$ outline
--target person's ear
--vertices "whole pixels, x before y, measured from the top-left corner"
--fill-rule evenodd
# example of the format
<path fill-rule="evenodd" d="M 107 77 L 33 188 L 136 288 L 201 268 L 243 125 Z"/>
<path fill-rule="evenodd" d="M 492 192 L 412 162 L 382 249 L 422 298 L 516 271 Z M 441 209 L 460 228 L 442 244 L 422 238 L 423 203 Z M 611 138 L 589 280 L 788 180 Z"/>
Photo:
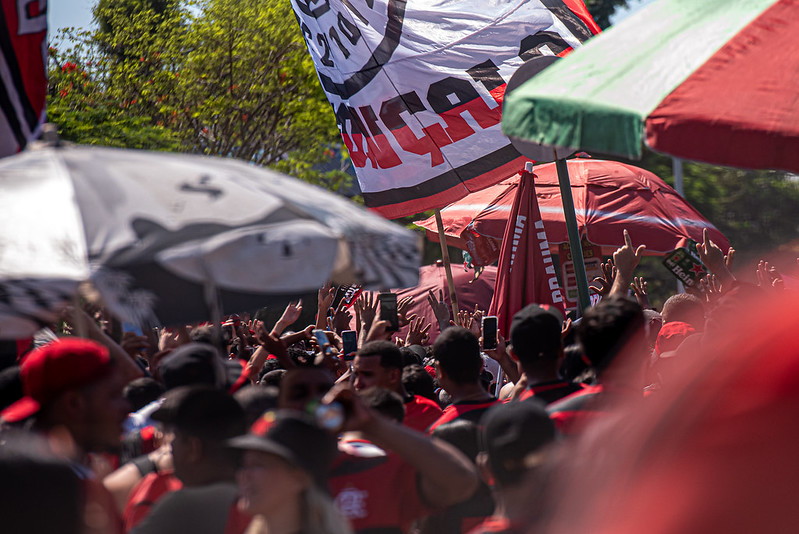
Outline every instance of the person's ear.
<path fill-rule="evenodd" d="M 486 484 L 490 486 L 494 484 L 493 475 L 490 466 L 489 458 L 487 453 L 483 451 L 478 453 L 476 459 L 476 463 L 480 477 Z"/>
<path fill-rule="evenodd" d="M 446 374 L 445 372 L 438 361 L 435 361 L 434 365 L 436 372 L 436 377 L 439 382 L 444 379 L 446 379 Z"/>
<path fill-rule="evenodd" d="M 74 390 L 65 391 L 56 402 L 60 409 L 66 416 L 67 420 L 74 421 L 79 421 L 86 408 L 87 402 L 85 397 L 80 391 Z"/>
<path fill-rule="evenodd" d="M 186 436 L 186 442 L 187 446 L 186 448 L 185 457 L 189 462 L 194 463 L 201 461 L 203 457 L 204 450 L 202 441 L 200 438 L 193 436 Z"/>
<path fill-rule="evenodd" d="M 506 349 L 506 351 L 511 358 L 515 363 L 519 363 L 519 360 L 513 349 L 512 345 L 508 345 Z"/>

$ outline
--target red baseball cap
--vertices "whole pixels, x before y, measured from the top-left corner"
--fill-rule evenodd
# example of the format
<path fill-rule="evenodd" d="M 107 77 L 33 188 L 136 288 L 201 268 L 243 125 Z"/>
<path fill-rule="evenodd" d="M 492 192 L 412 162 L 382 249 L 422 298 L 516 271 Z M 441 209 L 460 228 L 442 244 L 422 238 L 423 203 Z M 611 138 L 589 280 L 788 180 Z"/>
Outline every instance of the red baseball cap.
<path fill-rule="evenodd" d="M 23 420 L 37 413 L 45 405 L 55 399 L 63 392 L 88 385 L 107 375 L 112 368 L 109 351 L 103 346 L 93 341 L 81 338 L 62 338 L 47 344 L 29 353 L 21 363 L 20 375 L 25 396 L 2 411 L 0 417 L 7 422 L 12 423 Z"/>

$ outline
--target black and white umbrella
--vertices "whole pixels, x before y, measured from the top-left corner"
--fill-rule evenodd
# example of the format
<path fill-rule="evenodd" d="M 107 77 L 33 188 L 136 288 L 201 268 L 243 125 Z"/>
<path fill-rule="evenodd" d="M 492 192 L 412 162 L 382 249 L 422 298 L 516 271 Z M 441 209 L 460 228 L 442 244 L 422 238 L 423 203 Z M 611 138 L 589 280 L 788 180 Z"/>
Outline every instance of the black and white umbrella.
<path fill-rule="evenodd" d="M 373 289 L 415 286 L 421 258 L 420 236 L 337 195 L 282 174 L 231 159 L 93 147 L 63 146 L 32 150 L 0 160 L 0 338 L 16 337 L 52 320 L 60 305 L 71 299 L 79 281 L 91 280 L 112 312 L 127 321 L 140 324 L 175 324 L 208 318 L 213 305 L 221 303 L 222 313 L 251 309 L 311 291 L 331 280 L 337 283 L 358 283 Z"/>

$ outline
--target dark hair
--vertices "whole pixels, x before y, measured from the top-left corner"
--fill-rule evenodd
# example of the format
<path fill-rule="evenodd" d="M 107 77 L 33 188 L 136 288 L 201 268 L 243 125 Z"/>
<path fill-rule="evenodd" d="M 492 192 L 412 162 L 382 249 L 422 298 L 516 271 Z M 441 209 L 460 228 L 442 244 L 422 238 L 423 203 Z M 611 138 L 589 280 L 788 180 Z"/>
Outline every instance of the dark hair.
<path fill-rule="evenodd" d="M 380 366 L 389 369 L 402 369 L 403 365 L 403 358 L 399 348 L 393 343 L 389 341 L 380 340 L 369 342 L 365 344 L 357 351 L 357 355 L 363 357 L 380 356 Z"/>
<path fill-rule="evenodd" d="M 422 364 L 422 358 L 415 352 L 411 349 L 407 347 L 400 347 L 400 351 L 402 356 L 402 362 L 403 368 L 407 367 L 414 364 Z"/>
<path fill-rule="evenodd" d="M 438 400 L 435 391 L 435 385 L 433 379 L 423 366 L 416 364 L 412 364 L 403 368 L 402 377 L 402 381 L 403 385 L 408 392 L 417 395 L 436 401 Z"/>
<path fill-rule="evenodd" d="M 396 393 L 385 388 L 375 387 L 371 387 L 360 392 L 360 396 L 366 405 L 384 416 L 402 423 L 404 419 L 405 413 L 404 404 L 401 397 Z"/>
<path fill-rule="evenodd" d="M 668 322 L 679 321 L 687 323 L 693 326 L 699 330 L 703 330 L 705 309 L 704 304 L 695 296 L 685 293 L 673 295 L 666 300 L 663 306 L 661 314 L 664 323 Z"/>
<path fill-rule="evenodd" d="M 279 388 L 285 375 L 288 372 L 284 369 L 277 369 L 270 371 L 263 375 L 259 383 L 263 386 L 268 386 Z"/>
<path fill-rule="evenodd" d="M 569 382 L 573 382 L 586 372 L 589 367 L 584 358 L 582 347 L 578 344 L 573 344 L 565 347 L 564 352 L 564 357 L 559 370 L 560 377 Z"/>
<path fill-rule="evenodd" d="M 261 387 L 249 385 L 236 392 L 233 396 L 235 400 L 239 403 L 244 411 L 246 426 L 249 428 L 263 413 L 277 408 L 279 392 L 278 388 L 271 386 Z"/>
<path fill-rule="evenodd" d="M 644 328 L 644 319 L 642 308 L 635 302 L 625 297 L 613 297 L 603 300 L 596 306 L 587 309 L 578 327 L 578 335 L 585 354 L 598 374 L 602 373 L 612 362 L 615 357 L 633 336 Z"/>
<path fill-rule="evenodd" d="M 464 419 L 457 419 L 440 425 L 432 432 L 432 436 L 443 440 L 456 447 L 459 451 L 463 453 L 474 463 L 480 450 L 479 441 L 479 428 L 477 424 L 472 421 Z"/>
<path fill-rule="evenodd" d="M 483 362 L 480 352 L 479 339 L 470 331 L 461 327 L 449 327 L 436 340 L 433 346 L 434 355 L 441 368 L 453 382 L 460 384 L 473 384 L 479 381 Z"/>
<path fill-rule="evenodd" d="M 161 383 L 150 377 L 142 377 L 134 380 L 127 384 L 123 391 L 123 395 L 130 404 L 132 413 L 137 411 L 147 405 L 161 397 L 165 393 L 165 388 Z"/>

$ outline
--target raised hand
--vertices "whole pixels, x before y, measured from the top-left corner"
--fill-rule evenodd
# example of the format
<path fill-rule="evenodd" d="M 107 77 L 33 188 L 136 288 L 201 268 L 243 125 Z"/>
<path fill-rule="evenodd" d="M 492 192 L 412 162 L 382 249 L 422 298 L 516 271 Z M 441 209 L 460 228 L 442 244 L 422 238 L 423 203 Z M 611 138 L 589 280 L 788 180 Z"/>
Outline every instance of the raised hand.
<path fill-rule="evenodd" d="M 439 324 L 440 330 L 442 331 L 450 324 L 450 313 L 449 308 L 444 301 L 443 296 L 443 290 L 440 290 L 438 300 L 431 289 L 429 292 L 427 300 Z"/>
<path fill-rule="evenodd" d="M 616 274 L 616 269 L 611 258 L 608 261 L 601 264 L 601 270 L 604 275 L 600 276 L 594 277 L 589 285 L 589 289 L 593 290 L 597 294 L 604 298 L 609 294 Z"/>
<path fill-rule="evenodd" d="M 632 281 L 634 271 L 640 261 L 645 249 L 645 245 L 639 245 L 636 249 L 633 245 L 629 232 L 625 229 L 624 236 L 625 244 L 614 252 L 613 257 L 614 264 L 616 268 L 616 274 L 611 288 L 610 295 L 622 295 L 626 294 L 627 289 Z"/>
<path fill-rule="evenodd" d="M 645 309 L 651 308 L 650 302 L 648 298 L 647 287 L 647 282 L 641 277 L 634 277 L 631 287 L 635 295 L 637 301 L 640 306 Z"/>
<path fill-rule="evenodd" d="M 302 299 L 289 302 L 283 313 L 274 326 L 271 332 L 279 335 L 289 326 L 299 319 L 302 311 Z"/>
<path fill-rule="evenodd" d="M 411 306 L 414 304 L 414 300 L 412 296 L 407 296 L 400 300 L 399 301 L 397 307 L 398 322 L 400 329 L 406 325 L 410 323 L 410 319 L 407 315 L 410 310 Z"/>
<path fill-rule="evenodd" d="M 318 294 L 317 318 L 316 323 L 318 329 L 324 329 L 326 325 L 326 320 L 333 301 L 335 297 L 336 289 L 329 281 L 323 287 L 319 289 Z"/>
<path fill-rule="evenodd" d="M 697 244 L 697 251 L 702 262 L 711 272 L 719 277 L 721 283 L 724 284 L 736 280 L 727 267 L 727 261 L 724 254 L 718 246 L 710 240 L 707 228 L 703 229 L 703 243 Z"/>
<path fill-rule="evenodd" d="M 425 345 L 429 339 L 429 331 L 432 325 L 431 323 L 424 325 L 424 318 L 420 317 L 412 316 L 408 333 L 405 343 L 406 346 L 415 345 Z"/>
<path fill-rule="evenodd" d="M 706 275 L 699 280 L 699 284 L 708 303 L 714 302 L 722 295 L 722 288 L 717 276 L 711 273 Z"/>
<path fill-rule="evenodd" d="M 337 308 L 332 319 L 329 319 L 331 329 L 337 333 L 350 329 L 350 323 L 353 315 L 347 310 L 345 301 L 342 299 Z"/>
<path fill-rule="evenodd" d="M 359 317 L 360 323 L 360 329 L 367 331 L 369 330 L 376 316 L 379 304 L 379 300 L 370 292 L 362 292 L 354 305 L 356 312 L 356 316 Z"/>

